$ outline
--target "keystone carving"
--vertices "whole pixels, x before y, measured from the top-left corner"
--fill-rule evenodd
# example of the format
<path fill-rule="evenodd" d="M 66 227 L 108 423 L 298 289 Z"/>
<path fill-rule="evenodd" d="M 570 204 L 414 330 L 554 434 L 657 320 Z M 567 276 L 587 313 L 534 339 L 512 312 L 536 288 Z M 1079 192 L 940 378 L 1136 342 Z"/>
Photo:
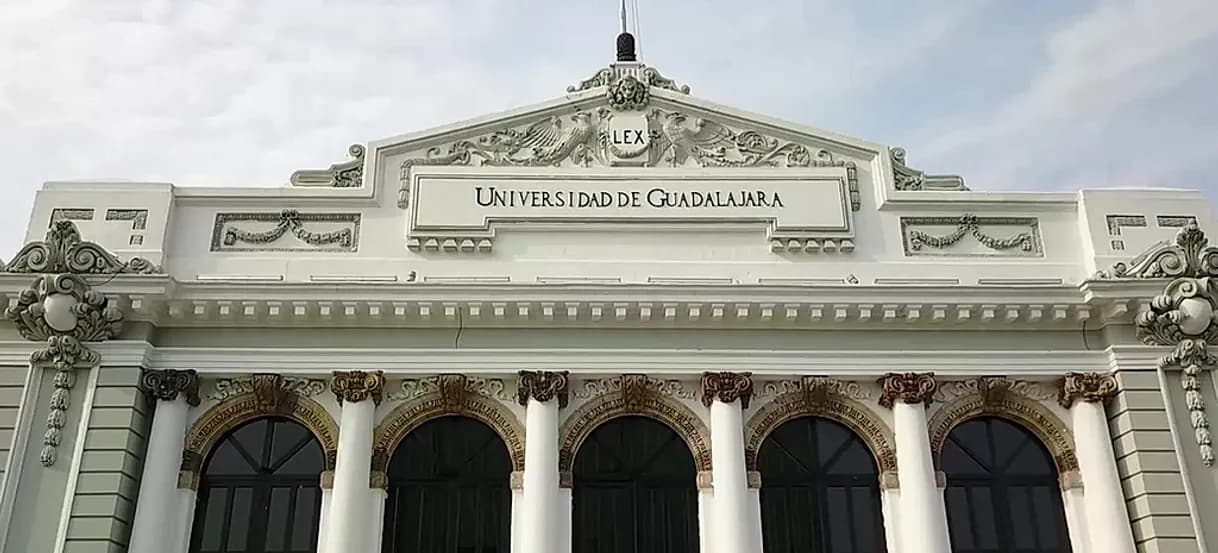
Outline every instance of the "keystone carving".
<path fill-rule="evenodd" d="M 877 380 L 883 390 L 879 401 L 880 405 L 886 408 L 892 408 L 895 402 L 899 402 L 912 405 L 917 404 L 924 404 L 929 405 L 937 388 L 933 373 L 889 373 Z"/>
<path fill-rule="evenodd" d="M 444 408 L 448 411 L 457 411 L 464 402 L 467 391 L 468 379 L 464 375 L 458 374 L 447 374 L 438 376 L 438 389 Z"/>
<path fill-rule="evenodd" d="M 1139 314 L 1135 320 L 1139 339 L 1149 345 L 1175 346 L 1173 350 L 1159 359 L 1160 368 L 1180 367 L 1182 385 L 1200 455 L 1205 465 L 1213 466 L 1214 454 L 1200 378 L 1201 371 L 1218 363 L 1218 357 L 1208 351 L 1208 343 L 1218 340 L 1218 309 L 1218 287 L 1213 279 L 1218 273 L 1218 247 L 1210 246 L 1205 235 L 1193 220 L 1177 233 L 1174 245 L 1159 245 L 1139 257 L 1125 276 L 1136 278 L 1176 277 L 1165 288 L 1164 293 L 1153 298 L 1149 310 Z"/>
<path fill-rule="evenodd" d="M 260 412 L 282 414 L 290 412 L 295 408 L 295 400 L 296 396 L 286 380 L 278 374 L 256 374 L 251 377 L 251 387 Z"/>
<path fill-rule="evenodd" d="M 1099 402 L 1103 403 L 1115 396 L 1119 390 L 1115 377 L 1110 374 L 1070 372 L 1060 380 L 1058 402 L 1064 408 L 1069 409 L 1078 401 L 1093 403 Z"/>
<path fill-rule="evenodd" d="M 199 383 L 196 371 L 167 369 L 161 370 L 151 370 L 143 369 L 137 389 L 155 399 L 163 401 L 175 401 L 181 394 L 190 406 L 198 406 L 200 402 L 199 393 Z"/>
<path fill-rule="evenodd" d="M 382 400 L 386 380 L 382 371 L 375 371 L 369 372 L 356 370 L 345 372 L 334 372 L 331 382 L 331 390 L 335 395 L 340 404 L 344 402 L 358 402 L 370 399 L 379 405 Z"/>
<path fill-rule="evenodd" d="M 567 371 L 552 372 L 548 371 L 520 371 L 517 395 L 518 402 L 523 406 L 527 406 L 529 398 L 531 398 L 543 403 L 557 398 L 559 407 L 563 408 L 567 406 L 569 398 L 568 390 L 569 382 Z"/>
<path fill-rule="evenodd" d="M 630 374 L 625 374 L 620 377 L 620 387 L 622 394 L 623 402 L 623 406 L 626 411 L 633 412 L 639 411 L 642 407 L 648 395 L 648 378 L 646 375 Z"/>
<path fill-rule="evenodd" d="M 117 274 L 122 273 L 150 274 L 162 272 L 160 268 L 153 265 L 145 258 L 135 257 L 124 263 L 103 247 L 93 242 L 83 241 L 77 228 L 71 220 L 61 219 L 53 222 L 43 241 L 27 243 L 4 268 L 4 272 L 19 273 Z"/>
<path fill-rule="evenodd" d="M 51 408 L 40 454 L 41 463 L 48 467 L 55 463 L 70 400 L 70 392 L 75 380 L 74 369 L 95 366 L 100 362 L 100 355 L 86 346 L 84 342 L 100 342 L 114 337 L 120 330 L 123 317 L 121 310 L 111 305 L 106 297 L 99 292 L 91 290 L 87 282 L 75 273 L 38 276 L 28 288 L 20 292 L 16 303 L 5 310 L 5 317 L 11 321 L 22 336 L 31 341 L 45 341 L 45 347 L 32 353 L 29 361 L 34 367 L 49 366 L 56 370 L 50 402 Z M 32 250 L 29 245 L 21 251 L 34 253 L 24 256 L 26 266 L 55 267 L 59 265 L 43 263 L 33 256 L 40 250 Z"/>
<path fill-rule="evenodd" d="M 705 372 L 701 381 L 703 390 L 702 403 L 709 408 L 716 399 L 723 403 L 731 403 L 739 400 L 742 408 L 747 409 L 753 394 L 753 383 L 749 372 L 738 373 L 728 372 Z"/>

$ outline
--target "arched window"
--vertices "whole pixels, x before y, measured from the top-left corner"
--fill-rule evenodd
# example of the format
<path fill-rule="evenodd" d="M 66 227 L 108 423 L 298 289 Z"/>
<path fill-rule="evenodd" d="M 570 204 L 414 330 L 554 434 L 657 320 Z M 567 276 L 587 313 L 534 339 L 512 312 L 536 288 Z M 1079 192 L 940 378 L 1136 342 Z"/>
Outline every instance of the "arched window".
<path fill-rule="evenodd" d="M 572 536 L 574 553 L 695 553 L 698 549 L 698 511 L 695 461 L 684 440 L 673 430 L 661 422 L 641 416 L 628 416 L 613 419 L 596 428 L 578 449 L 573 466 L 573 521 Z"/>
<path fill-rule="evenodd" d="M 501 438 L 491 427 L 474 419 L 458 416 L 446 416 L 429 421 L 409 433 L 395 449 L 388 465 L 388 493 L 383 530 L 382 552 L 390 553 L 510 553 L 511 501 L 510 477 L 512 466 L 507 448 Z"/>
<path fill-rule="evenodd" d="M 941 454 L 940 465 L 947 478 L 946 504 L 953 551 L 959 553 L 1068 553 L 1071 549 L 1067 532 L 1058 476 L 1052 457 L 1040 440 L 1024 427 L 1000 418 L 982 417 L 961 423 L 950 432 Z"/>
<path fill-rule="evenodd" d="M 324 455 L 320 443 L 306 427 L 288 419 L 265 417 L 246 423 L 224 436 L 210 453 L 203 467 L 199 488 L 190 548 L 191 553 L 311 553 L 317 551 L 318 528 L 320 509 L 320 474 L 324 469 Z"/>
<path fill-rule="evenodd" d="M 881 509 L 878 471 L 873 454 L 861 438 L 842 424 L 824 418 L 802 417 L 787 422 L 775 429 L 762 443 L 757 458 L 762 484 L 760 493 L 764 551 L 768 553 L 808 552 L 827 553 L 882 553 L 886 550 Z"/>

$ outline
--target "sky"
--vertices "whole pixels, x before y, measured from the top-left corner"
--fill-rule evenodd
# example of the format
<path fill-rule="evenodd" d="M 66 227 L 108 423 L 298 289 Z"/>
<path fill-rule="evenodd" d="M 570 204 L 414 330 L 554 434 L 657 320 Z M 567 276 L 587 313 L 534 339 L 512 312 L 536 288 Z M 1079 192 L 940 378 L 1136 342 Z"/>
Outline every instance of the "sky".
<path fill-rule="evenodd" d="M 153 181 L 212 186 L 281 186 L 296 168 L 322 168 L 346 158 L 346 147 L 560 97 L 567 87 L 611 62 L 620 19 L 616 0 L 0 0 L 0 166 L 7 168 L 0 184 L 0 259 L 9 259 L 21 243 L 36 190 L 46 181 L 86 179 Z M 914 2 L 866 0 L 637 0 L 641 59 L 707 100 L 908 150 L 908 164 L 930 172 L 960 174 L 974 190 L 1072 190 L 1083 188 L 1146 186 L 1201 189 L 1218 198 L 1218 0 L 921 0 Z"/>

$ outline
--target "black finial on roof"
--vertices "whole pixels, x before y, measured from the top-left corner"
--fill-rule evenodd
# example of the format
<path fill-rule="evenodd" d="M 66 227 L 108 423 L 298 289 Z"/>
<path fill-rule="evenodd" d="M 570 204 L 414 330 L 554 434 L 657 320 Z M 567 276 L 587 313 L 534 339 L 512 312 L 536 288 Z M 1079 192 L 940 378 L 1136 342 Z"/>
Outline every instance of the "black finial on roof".
<path fill-rule="evenodd" d="M 633 35 L 627 32 L 623 32 L 618 35 L 616 43 L 617 49 L 616 61 L 620 62 L 633 62 L 637 61 L 635 45 L 635 39 Z"/>

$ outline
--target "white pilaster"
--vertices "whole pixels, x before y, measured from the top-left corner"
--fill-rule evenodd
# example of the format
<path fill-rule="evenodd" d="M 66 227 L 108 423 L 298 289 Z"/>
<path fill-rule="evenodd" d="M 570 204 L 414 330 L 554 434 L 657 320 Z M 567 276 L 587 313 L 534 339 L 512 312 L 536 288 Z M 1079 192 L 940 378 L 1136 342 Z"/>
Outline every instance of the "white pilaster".
<path fill-rule="evenodd" d="M 327 532 L 330 508 L 332 497 L 332 491 L 333 473 L 327 475 L 323 472 L 320 504 L 319 508 L 318 539 L 318 553 L 327 553 L 326 549 L 327 543 Z"/>
<path fill-rule="evenodd" d="M 1079 473 L 1075 470 L 1061 475 L 1060 479 L 1062 491 L 1063 504 L 1072 553 L 1088 553 L 1092 551 L 1089 531 L 1087 525 L 1087 514 L 1083 487 Z"/>
<path fill-rule="evenodd" d="M 525 465 L 523 478 L 521 551 L 531 553 L 559 553 L 558 519 L 560 515 L 559 473 L 558 452 L 559 410 L 567 401 L 567 374 L 563 372 L 521 371 L 517 398 L 526 407 L 525 454 Z"/>
<path fill-rule="evenodd" d="M 1083 495 L 1087 513 L 1087 525 L 1092 550 L 1107 553 L 1134 553 L 1135 547 L 1117 467 L 1103 402 L 1117 391 L 1116 381 L 1112 376 L 1098 373 L 1069 373 L 1063 381 L 1062 400 L 1064 405 L 1070 405 L 1080 475 L 1084 491 Z"/>
<path fill-rule="evenodd" d="M 559 527 L 559 553 L 571 553 L 572 549 L 572 523 L 573 501 L 571 479 L 571 473 L 560 474 L 560 487 L 559 496 L 560 512 L 556 523 Z"/>
<path fill-rule="evenodd" d="M 887 553 L 899 553 L 901 544 L 900 521 L 899 515 L 900 505 L 900 493 L 897 474 L 893 472 L 881 473 L 881 505 Z"/>
<path fill-rule="evenodd" d="M 764 545 L 761 524 L 760 473 L 755 471 L 750 471 L 748 475 L 748 501 L 750 522 L 752 526 L 750 530 L 752 538 L 755 540 L 754 551 L 762 552 Z"/>
<path fill-rule="evenodd" d="M 903 553 L 948 553 L 950 548 L 943 497 L 937 485 L 928 431 L 925 404 L 936 389 L 932 374 L 888 374 L 883 380 L 884 393 L 881 403 L 893 409 L 894 432 L 900 492 L 900 536 Z"/>
<path fill-rule="evenodd" d="M 370 521 L 369 519 L 370 527 L 369 534 L 371 542 L 369 552 L 380 552 L 382 549 L 382 543 L 385 529 L 384 526 L 384 521 L 386 502 L 388 494 L 386 489 L 379 487 L 375 487 L 371 489 Z"/>
<path fill-rule="evenodd" d="M 182 500 L 178 487 L 179 471 L 181 467 L 189 407 L 198 403 L 198 380 L 194 371 L 160 370 L 141 373 L 140 389 L 155 400 L 154 413 L 146 451 L 129 546 L 129 553 L 166 553 L 167 529 L 179 529 Z"/>
<path fill-rule="evenodd" d="M 522 536 L 524 532 L 522 517 L 523 503 L 523 472 L 513 472 L 511 475 L 511 514 L 510 553 L 521 553 L 523 550 L 521 546 Z"/>
<path fill-rule="evenodd" d="M 334 480 L 328 516 L 325 549 L 326 553 L 371 553 L 372 541 L 368 536 L 371 501 L 370 479 L 371 474 L 372 441 L 375 418 L 375 407 L 383 390 L 384 378 L 382 374 L 352 371 L 347 373 L 335 373 L 331 386 L 341 404 L 340 427 Z"/>
<path fill-rule="evenodd" d="M 716 549 L 712 547 L 715 531 L 712 512 L 714 497 L 714 493 L 710 483 L 710 472 L 701 472 L 698 476 L 698 497 L 699 549 L 700 553 L 716 553 Z"/>

